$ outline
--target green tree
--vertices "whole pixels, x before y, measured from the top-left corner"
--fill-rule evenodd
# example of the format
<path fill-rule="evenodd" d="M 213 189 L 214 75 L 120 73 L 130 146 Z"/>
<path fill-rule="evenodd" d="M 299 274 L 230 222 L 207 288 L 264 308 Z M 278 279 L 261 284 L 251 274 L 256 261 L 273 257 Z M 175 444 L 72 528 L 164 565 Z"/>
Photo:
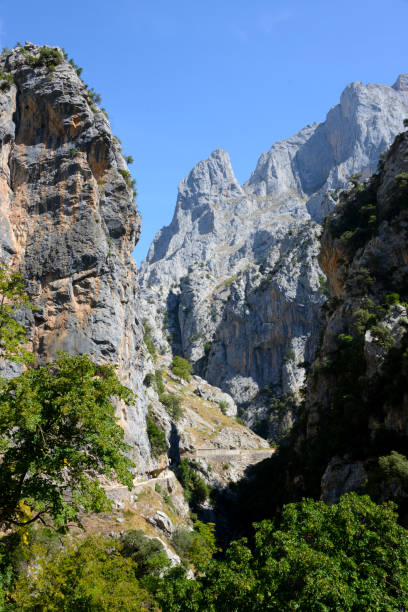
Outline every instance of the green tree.
<path fill-rule="evenodd" d="M 110 612 L 114 610 L 138 611 L 150 609 L 150 596 L 140 585 L 135 576 L 137 565 L 132 559 L 120 556 L 121 545 L 111 538 L 105 538 L 98 536 L 90 536 L 85 539 L 77 539 L 71 544 L 66 544 L 62 550 L 58 550 L 49 556 L 36 557 L 35 562 L 35 572 L 20 574 L 10 598 L 16 605 L 18 610 L 37 611 L 42 610 L 64 612 L 78 611 L 95 612 Z"/>
<path fill-rule="evenodd" d="M 184 358 L 179 356 L 175 356 L 172 361 L 171 366 L 170 364 L 171 369 L 175 375 L 180 377 L 188 381 L 190 378 L 192 371 L 192 365 L 189 361 Z"/>
<path fill-rule="evenodd" d="M 254 545 L 250 547 L 245 539 L 231 543 L 222 562 L 212 559 L 205 564 L 205 573 L 198 576 L 193 589 L 181 575 L 175 576 L 164 584 L 159 578 L 149 584 L 164 612 L 174 612 L 184 610 L 198 610 L 239 612 L 278 611 L 283 610 L 361 612 L 371 611 L 386 612 L 406 609 L 408 605 L 408 532 L 398 524 L 394 503 L 377 505 L 367 497 L 352 493 L 343 496 L 337 505 L 328 506 L 322 501 L 306 500 L 284 506 L 278 525 L 267 520 L 255 525 L 256 530 Z"/>
<path fill-rule="evenodd" d="M 155 575 L 160 575 L 164 569 L 169 568 L 171 564 L 169 559 L 165 552 L 163 544 L 156 538 L 149 538 L 145 536 L 142 530 L 129 530 L 122 535 L 120 540 L 122 545 L 121 554 L 132 559 L 137 565 L 136 574 L 139 578 L 146 574 Z"/>
<path fill-rule="evenodd" d="M 25 327 L 15 319 L 15 315 L 16 311 L 35 308 L 31 303 L 26 293 L 26 289 L 22 276 L 18 273 L 12 272 L 4 263 L 0 262 L 0 362 L 6 360 L 27 363 L 33 361 L 33 357 L 31 353 L 25 349 L 23 345 L 27 339 L 27 333 Z"/>
<path fill-rule="evenodd" d="M 128 404 L 134 397 L 130 390 L 121 385 L 111 365 L 95 365 L 87 355 L 74 357 L 63 354 L 54 363 L 35 369 L 30 369 L 14 379 L 0 381 L 0 440 L 2 456 L 0 467 L 0 524 L 4 526 L 24 526 L 38 519 L 51 518 L 56 528 L 64 530 L 70 522 L 78 522 L 80 511 L 100 511 L 110 508 L 110 503 L 105 492 L 96 479 L 97 475 L 104 474 L 110 478 L 115 477 L 131 489 L 132 477 L 129 469 L 133 464 L 126 454 L 130 448 L 123 440 L 124 434 L 115 417 L 115 409 L 110 398 L 114 396 Z"/>

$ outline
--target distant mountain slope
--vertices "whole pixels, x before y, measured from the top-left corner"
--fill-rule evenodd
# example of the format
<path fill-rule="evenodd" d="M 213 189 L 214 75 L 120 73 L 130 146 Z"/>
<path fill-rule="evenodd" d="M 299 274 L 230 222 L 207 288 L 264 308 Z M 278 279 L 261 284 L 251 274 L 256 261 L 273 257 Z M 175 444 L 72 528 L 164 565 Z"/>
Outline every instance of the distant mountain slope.
<path fill-rule="evenodd" d="M 249 422 L 267 417 L 264 408 L 272 395 L 297 391 L 304 380 L 303 363 L 313 360 L 321 323 L 320 307 L 324 300 L 324 280 L 317 261 L 319 225 L 324 215 L 334 208 L 337 191 L 347 185 L 349 176 L 359 172 L 366 178 L 375 170 L 380 155 L 403 128 L 403 120 L 408 114 L 408 75 L 401 75 L 393 87 L 358 83 L 348 85 L 341 96 L 340 103 L 330 110 L 325 122 L 306 127 L 293 137 L 273 145 L 269 152 L 262 154 L 250 179 L 242 187 L 236 181 L 227 152 L 215 150 L 207 160 L 199 162 L 180 184 L 173 222 L 158 233 L 141 268 L 141 280 L 144 313 L 154 331 L 156 342 L 163 348 L 185 356 L 195 362 L 197 372 L 212 383 L 231 393 L 239 404 L 252 403 L 247 412 Z M 273 438 L 281 426 L 269 423 L 269 435 Z"/>

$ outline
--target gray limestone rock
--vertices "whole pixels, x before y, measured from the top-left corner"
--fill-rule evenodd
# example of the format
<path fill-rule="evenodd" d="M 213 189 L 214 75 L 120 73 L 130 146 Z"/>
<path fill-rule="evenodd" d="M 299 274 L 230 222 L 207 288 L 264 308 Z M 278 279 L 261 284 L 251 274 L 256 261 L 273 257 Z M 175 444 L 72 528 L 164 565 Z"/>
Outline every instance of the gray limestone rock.
<path fill-rule="evenodd" d="M 273 387 L 277 393 L 298 392 L 303 383 L 306 365 L 313 360 L 321 326 L 321 306 L 325 299 L 325 281 L 317 260 L 319 245 L 319 225 L 323 217 L 335 208 L 338 190 L 347 186 L 349 176 L 359 172 L 366 178 L 375 171 L 380 155 L 403 128 L 403 120 L 408 114 L 408 76 L 401 75 L 393 87 L 355 82 L 346 87 L 338 104 L 329 111 L 325 121 L 308 126 L 291 138 L 274 144 L 268 153 L 263 153 L 250 179 L 241 187 L 236 181 L 227 152 L 215 150 L 207 160 L 199 162 L 180 184 L 173 222 L 158 233 L 141 268 L 142 305 L 144 316 L 154 330 L 154 339 L 160 350 L 182 355 L 194 362 L 196 373 L 230 394 L 239 406 L 246 405 L 248 417 L 265 387 Z"/>
<path fill-rule="evenodd" d="M 103 112 L 90 101 L 89 93 L 73 67 L 65 59 L 51 71 L 45 65 L 34 65 L 30 57 L 39 58 L 39 47 L 29 44 L 0 54 L 0 69 L 13 75 L 14 83 L 8 91 L 0 91 L 0 140 L 1 144 L 0 177 L 0 247 L 2 259 L 23 273 L 31 299 L 40 309 L 27 321 L 31 344 L 40 364 L 54 359 L 59 349 L 74 354 L 87 353 L 97 361 L 117 364 L 121 381 L 135 391 L 137 399 L 131 407 L 118 406 L 118 412 L 139 471 L 146 469 L 149 453 L 145 422 L 147 408 L 142 383 L 141 358 L 143 331 L 139 316 L 137 269 L 130 254 L 140 234 L 140 218 L 132 192 L 121 172 L 128 167 Z"/>

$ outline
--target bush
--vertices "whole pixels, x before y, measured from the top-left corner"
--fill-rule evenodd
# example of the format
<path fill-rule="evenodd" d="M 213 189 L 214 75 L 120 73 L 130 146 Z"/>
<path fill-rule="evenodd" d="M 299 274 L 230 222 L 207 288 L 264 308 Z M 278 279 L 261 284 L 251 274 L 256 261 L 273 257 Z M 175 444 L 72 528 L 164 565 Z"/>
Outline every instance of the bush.
<path fill-rule="evenodd" d="M 222 413 L 225 415 L 227 414 L 227 412 L 229 405 L 227 401 L 220 401 L 219 400 L 218 405 Z"/>
<path fill-rule="evenodd" d="M 126 610 L 138 612 L 150 609 L 150 596 L 139 584 L 135 574 L 139 572 L 137 564 L 130 558 L 125 558 L 120 555 L 120 547 L 114 539 L 97 536 L 89 536 L 85 539 L 76 539 L 73 543 L 67 544 L 60 550 L 48 556 L 45 554 L 32 560 L 35 564 L 35 572 L 20 576 L 11 595 L 18 610 L 82 610 L 104 612 L 115 610 Z"/>
<path fill-rule="evenodd" d="M 385 301 L 388 306 L 396 305 L 400 303 L 401 299 L 399 294 L 397 293 L 393 293 L 386 295 L 385 300 Z"/>
<path fill-rule="evenodd" d="M 136 187 L 136 180 L 132 178 L 130 173 L 128 170 L 122 169 L 123 170 L 119 170 L 119 172 L 122 176 L 123 177 L 128 188 L 132 190 L 135 198 L 137 194 Z"/>
<path fill-rule="evenodd" d="M 14 79 L 12 75 L 8 73 L 3 73 L 0 69 L 0 90 L 3 91 L 8 91 L 10 88 L 13 83 L 14 85 Z"/>
<path fill-rule="evenodd" d="M 192 371 L 192 365 L 189 361 L 184 358 L 179 356 L 175 356 L 170 366 L 173 373 L 178 376 L 188 381 L 190 378 Z"/>
<path fill-rule="evenodd" d="M 170 562 L 166 554 L 162 543 L 156 538 L 151 539 L 145 536 L 142 530 L 130 530 L 124 532 L 120 539 L 122 546 L 121 553 L 123 557 L 129 558 L 137 564 L 136 575 L 139 578 L 147 574 L 152 575 L 160 575 L 165 569 L 170 567 Z"/>
<path fill-rule="evenodd" d="M 155 359 L 157 355 L 156 348 L 154 342 L 152 338 L 152 329 L 150 325 L 148 323 L 146 319 L 143 320 L 144 334 L 144 338 L 143 338 L 145 345 L 153 359 Z"/>
<path fill-rule="evenodd" d="M 148 372 L 145 377 L 143 381 L 143 383 L 146 387 L 150 387 L 153 386 L 155 380 L 155 376 L 153 372 Z"/>
<path fill-rule="evenodd" d="M 210 488 L 199 475 L 196 470 L 196 464 L 195 464 L 187 459 L 182 459 L 178 467 L 178 474 L 181 485 L 183 486 L 185 498 L 194 505 L 200 504 L 204 503 L 210 494 Z"/>
<path fill-rule="evenodd" d="M 160 397 L 165 391 L 165 387 L 164 385 L 162 371 L 160 370 L 156 370 L 154 375 L 155 379 L 155 389 L 159 396 Z"/>
<path fill-rule="evenodd" d="M 408 458 L 395 451 L 392 451 L 390 455 L 381 457 L 378 459 L 380 478 L 389 486 L 393 486 L 397 488 L 401 488 L 408 492 Z"/>
<path fill-rule="evenodd" d="M 160 401 L 166 408 L 168 412 L 173 419 L 176 422 L 180 419 L 183 414 L 183 410 L 181 406 L 181 402 L 180 397 L 174 394 L 170 393 L 162 393 L 159 397 Z"/>
<path fill-rule="evenodd" d="M 147 432 L 151 448 L 151 452 L 153 457 L 157 457 L 167 452 L 167 443 L 166 438 L 164 433 L 158 426 L 154 420 L 151 413 L 151 408 L 149 405 L 149 413 L 147 419 Z"/>
<path fill-rule="evenodd" d="M 62 63 L 63 57 L 57 49 L 45 46 L 41 47 L 40 46 L 39 55 L 35 56 L 29 55 L 27 57 L 27 63 L 34 67 L 47 67 L 51 72 L 54 71 L 56 66 Z"/>
<path fill-rule="evenodd" d="M 208 356 L 210 352 L 212 347 L 212 343 L 208 341 L 204 343 L 204 352 L 205 356 Z"/>

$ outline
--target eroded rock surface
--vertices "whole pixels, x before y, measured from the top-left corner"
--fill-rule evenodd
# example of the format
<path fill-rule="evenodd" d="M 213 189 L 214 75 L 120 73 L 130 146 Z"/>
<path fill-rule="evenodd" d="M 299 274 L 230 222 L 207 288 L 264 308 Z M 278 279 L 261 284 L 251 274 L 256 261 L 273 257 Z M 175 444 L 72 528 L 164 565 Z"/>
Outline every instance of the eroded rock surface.
<path fill-rule="evenodd" d="M 52 70 L 40 63 L 40 48 L 28 43 L 0 55 L 0 70 L 13 76 L 14 84 L 0 88 L 0 248 L 2 258 L 25 276 L 30 297 L 39 309 L 28 322 L 32 347 L 40 362 L 50 361 L 60 349 L 72 354 L 88 353 L 97 361 L 116 363 L 121 381 L 135 391 L 138 398 L 134 406 L 117 408 L 139 470 L 144 471 L 149 460 L 149 450 L 145 422 L 146 409 L 141 374 L 142 327 L 139 319 L 137 269 L 130 254 L 140 234 L 140 218 L 127 175 L 127 166 L 118 142 L 113 136 L 106 116 L 93 102 L 86 87 L 72 66 L 65 59 Z"/>

